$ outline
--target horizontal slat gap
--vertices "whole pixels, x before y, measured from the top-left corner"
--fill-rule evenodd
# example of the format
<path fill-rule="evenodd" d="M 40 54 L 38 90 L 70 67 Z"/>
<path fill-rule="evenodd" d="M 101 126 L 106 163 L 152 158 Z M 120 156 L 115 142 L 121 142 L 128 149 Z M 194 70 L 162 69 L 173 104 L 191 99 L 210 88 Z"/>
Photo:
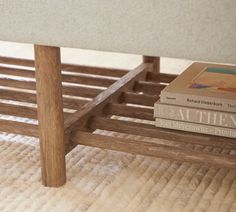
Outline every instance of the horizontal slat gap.
<path fill-rule="evenodd" d="M 150 120 L 154 120 L 153 115 L 153 110 L 151 109 L 136 107 L 129 106 L 122 104 L 109 104 L 105 109 L 104 111 L 108 114 L 113 115 L 128 117 L 141 119 Z"/>
<path fill-rule="evenodd" d="M 142 92 L 150 95 L 159 95 L 162 89 L 163 89 L 167 86 L 166 85 L 158 83 L 149 82 L 143 81 L 139 81 L 137 82 L 136 82 L 134 87 L 134 91 L 138 92 Z"/>
<path fill-rule="evenodd" d="M 139 94 L 132 92 L 125 92 L 124 94 L 123 92 L 123 97 L 122 97 L 125 103 L 129 103 L 133 104 L 149 106 L 154 106 L 154 104 L 159 98 L 159 96 L 156 96 L 144 94 Z"/>

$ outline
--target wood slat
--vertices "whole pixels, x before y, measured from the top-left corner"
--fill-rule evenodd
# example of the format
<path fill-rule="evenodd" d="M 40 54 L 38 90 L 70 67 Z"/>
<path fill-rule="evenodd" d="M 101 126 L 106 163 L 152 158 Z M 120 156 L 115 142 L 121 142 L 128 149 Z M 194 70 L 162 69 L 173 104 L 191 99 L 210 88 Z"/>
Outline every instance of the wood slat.
<path fill-rule="evenodd" d="M 18 122 L 14 121 L 2 120 L 0 118 L 0 131 L 10 133 L 19 134 L 28 136 L 37 137 L 39 136 L 38 126 L 36 125 L 25 123 Z"/>
<path fill-rule="evenodd" d="M 125 75 L 129 70 L 118 69 L 110 68 L 97 67 L 87 66 L 78 65 L 72 64 L 62 63 L 62 70 L 71 72 L 80 73 L 84 73 L 98 75 L 116 77 L 121 77 Z M 34 60 L 24 59 L 15 58 L 7 57 L 0 57 L 0 63 L 4 64 L 15 65 L 30 67 L 34 67 Z"/>
<path fill-rule="evenodd" d="M 36 104 L 36 94 L 29 93 L 21 91 L 14 91 L 10 90 L 0 89 L 0 99 L 17 101 L 22 102 L 26 102 Z M 64 108 L 72 109 L 77 110 L 82 106 L 88 102 L 90 101 L 86 100 L 78 99 L 73 99 L 65 97 L 63 99 L 63 104 Z"/>
<path fill-rule="evenodd" d="M 35 71 L 33 70 L 29 70 L 21 68 L 16 68 L 8 67 L 0 66 L 0 74 L 15 76 L 29 78 L 35 78 Z"/>
<path fill-rule="evenodd" d="M 36 78 L 37 101 L 38 107 L 39 136 L 40 146 L 41 171 L 42 181 L 45 186 L 54 187 L 58 187 L 64 185 L 66 182 L 65 148 L 64 118 L 63 113 L 62 85 L 60 53 L 60 47 L 53 47 L 38 45 L 34 45 L 35 58 Z"/>
<path fill-rule="evenodd" d="M 111 103 L 106 107 L 104 108 L 104 112 L 107 114 L 121 116 L 133 118 L 135 118 L 147 120 L 154 120 L 153 113 L 153 109 L 146 108 L 142 108 L 129 106 L 122 104 L 117 104 Z"/>
<path fill-rule="evenodd" d="M 76 75 L 62 74 L 62 81 L 64 82 L 80 84 L 96 86 L 97 86 L 107 87 L 117 81 L 115 79 L 103 78 L 96 77 L 92 76 L 80 76 Z M 23 69 L 21 68 L 13 68 L 0 66 L 0 74 L 9 75 L 14 76 L 31 78 L 35 78 L 35 71 Z"/>
<path fill-rule="evenodd" d="M 88 98 L 93 98 L 103 91 L 102 89 L 93 88 L 89 87 L 76 86 L 72 85 L 63 85 L 63 94 L 66 95 L 76 96 Z M 2 86 L 16 88 L 31 90 L 35 90 L 36 88 L 36 83 L 33 81 L 20 80 L 5 78 L 0 78 L 0 85 Z"/>
<path fill-rule="evenodd" d="M 159 99 L 159 96 L 156 96 L 144 94 L 140 94 L 132 92 L 124 92 L 122 97 L 121 97 L 125 103 L 137 104 L 138 105 L 151 106 L 153 107 L 155 102 Z"/>
<path fill-rule="evenodd" d="M 141 65 L 121 78 L 115 83 L 111 85 L 108 89 L 101 93 L 85 106 L 81 108 L 81 110 L 74 113 L 71 117 L 66 120 L 65 124 L 65 128 L 69 131 L 75 128 L 79 125 L 83 125 L 88 118 L 99 110 L 101 111 L 101 110 L 105 105 L 111 101 L 116 101 L 124 90 L 126 89 L 130 89 L 133 87 L 133 83 L 137 80 L 141 78 L 145 78 L 146 76 L 146 71 L 152 66 L 145 64 L 141 64 Z"/>
<path fill-rule="evenodd" d="M 0 114 L 7 115 L 15 116 L 20 117 L 33 119 L 37 119 L 37 108 L 26 106 L 16 105 L 5 103 L 0 103 Z M 67 116 L 71 114 L 67 112 L 66 112 L 64 112 L 64 117 L 69 117 Z"/>
<path fill-rule="evenodd" d="M 115 79 L 101 78 L 89 76 L 80 76 L 70 75 L 62 74 L 62 81 L 65 82 L 80 84 L 86 85 L 99 86 L 104 87 L 108 87 L 117 81 Z"/>
<path fill-rule="evenodd" d="M 137 154 L 155 157 L 158 157 L 176 160 L 184 162 L 192 162 L 205 164 L 214 166 L 219 167 L 236 169 L 236 157 L 234 156 L 203 152 L 195 150 L 191 150 L 159 144 L 135 140 L 118 138 L 111 136 L 107 136 L 78 131 L 73 136 L 72 141 L 77 144 L 107 149 Z"/>
<path fill-rule="evenodd" d="M 128 73 L 130 71 L 128 70 L 120 69 L 110 68 L 100 67 L 84 66 L 80 65 L 68 64 L 63 63 L 62 66 L 62 70 L 65 71 L 73 72 L 78 73 L 83 73 L 97 75 L 105 76 L 116 77 L 121 77 Z"/>
<path fill-rule="evenodd" d="M 33 119 L 37 119 L 37 109 L 35 108 L 23 106 L 17 105 L 8 104 L 4 103 L 0 103 L 0 114 L 16 116 L 21 117 Z"/>
<path fill-rule="evenodd" d="M 178 75 L 171 74 L 161 73 L 148 72 L 147 77 L 147 81 L 156 82 L 169 83 L 175 79 Z"/>
<path fill-rule="evenodd" d="M 5 64 L 14 65 L 23 66 L 30 67 L 34 67 L 34 60 L 26 59 L 16 58 L 12 57 L 8 57 L 0 56 L 0 63 Z"/>
<path fill-rule="evenodd" d="M 226 138 L 214 136 L 205 135 L 201 134 L 185 132 L 181 132 L 176 130 L 171 130 L 160 128 L 155 127 L 154 125 L 139 123 L 134 123 L 134 122 L 118 120 L 100 117 L 94 117 L 90 123 L 90 127 L 95 130 L 95 129 L 99 129 L 117 132 L 136 135 L 147 137 L 158 138 L 172 141 L 182 143 L 188 143 L 201 145 L 205 146 L 209 146 L 223 148 L 236 149 L 235 139 Z"/>
<path fill-rule="evenodd" d="M 143 62 L 146 63 L 150 63 L 154 66 L 153 67 L 152 71 L 156 73 L 160 73 L 160 59 L 161 61 L 160 57 L 145 56 L 143 56 Z"/>

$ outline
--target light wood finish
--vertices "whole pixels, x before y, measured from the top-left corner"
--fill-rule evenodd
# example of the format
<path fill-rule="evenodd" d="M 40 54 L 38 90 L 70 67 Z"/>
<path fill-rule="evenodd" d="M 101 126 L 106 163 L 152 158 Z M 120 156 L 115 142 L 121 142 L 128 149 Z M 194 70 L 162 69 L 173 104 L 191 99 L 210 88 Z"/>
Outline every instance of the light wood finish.
<path fill-rule="evenodd" d="M 72 140 L 74 143 L 101 148 L 119 151 L 150 156 L 154 157 L 171 158 L 178 158 L 179 161 L 186 162 L 195 162 L 218 167 L 232 168 L 235 169 L 236 167 L 236 156 L 227 156 L 219 154 L 213 153 L 210 154 L 195 150 L 189 150 L 181 148 L 168 146 L 166 145 L 146 142 L 137 140 L 125 139 L 117 138 L 112 136 L 108 136 L 93 134 L 79 131 L 73 136 Z"/>
<path fill-rule="evenodd" d="M 21 102 L 36 103 L 36 94 L 23 91 L 8 90 L 4 89 L 0 89 L 0 99 L 11 100 L 13 100 Z M 77 110 L 81 107 L 86 103 L 90 101 L 89 100 L 83 99 L 73 99 L 66 97 L 64 97 L 63 100 L 63 105 L 65 108 Z"/>
<path fill-rule="evenodd" d="M 141 79 L 145 79 L 146 77 L 147 71 L 150 70 L 150 65 L 145 64 L 141 64 L 141 65 L 121 78 L 102 93 L 100 94 L 96 97 L 92 101 L 85 105 L 78 111 L 66 119 L 65 124 L 66 133 L 67 139 L 66 138 L 67 143 L 66 144 L 67 148 L 66 151 L 67 153 L 72 150 L 75 146 L 74 144 L 70 142 L 70 138 L 76 128 L 79 129 L 87 128 L 87 130 L 91 130 L 88 127 L 89 123 L 89 119 L 94 115 L 103 114 L 103 108 L 110 102 L 119 102 L 120 100 L 120 96 L 123 91 L 132 89 L 133 86 L 135 82 L 135 80 Z"/>
<path fill-rule="evenodd" d="M 4 103 L 0 103 L 0 113 L 5 115 L 9 115 L 21 117 L 33 119 L 37 119 L 37 109 L 35 108 L 23 106 L 8 104 Z"/>
<path fill-rule="evenodd" d="M 121 93 L 125 90 L 133 87 L 133 83 L 140 78 L 145 79 L 146 75 L 146 72 L 149 70 L 150 66 L 145 64 L 140 64 L 142 65 L 138 66 L 135 70 L 131 71 L 115 83 L 102 93 L 100 94 L 96 97 L 92 101 L 85 105 L 81 109 L 81 110 L 75 113 L 68 118 L 65 123 L 65 128 L 70 131 L 79 125 L 83 125 L 83 121 L 84 123 L 88 117 L 91 116 L 97 112 L 97 111 L 102 109 L 109 101 L 113 101 L 119 97 Z"/>
<path fill-rule="evenodd" d="M 18 122 L 14 121 L 4 120 L 0 120 L 0 131 L 6 132 L 9 133 L 19 134 L 34 137 L 38 137 L 39 133 L 38 130 L 38 126 L 36 125 L 25 123 Z"/>
<path fill-rule="evenodd" d="M 143 56 L 143 62 L 146 63 L 152 63 L 153 65 L 153 72 L 156 73 L 160 73 L 160 57 Z"/>
<path fill-rule="evenodd" d="M 35 57 L 36 79 L 37 98 L 38 110 L 38 115 L 40 134 L 41 163 L 42 177 L 43 185 L 51 187 L 55 187 L 62 186 L 66 181 L 65 158 L 64 126 L 62 96 L 61 72 L 60 55 L 60 49 L 57 47 L 51 47 L 35 45 Z"/>
<path fill-rule="evenodd" d="M 176 78 L 176 75 L 153 72 L 153 58 L 147 57 L 142 64 L 130 72 L 122 70 L 80 66 L 72 64 L 64 64 L 62 69 L 72 73 L 61 73 L 59 49 L 54 47 L 36 46 L 36 70 L 37 83 L 35 83 L 35 73 L 33 69 L 34 61 L 30 60 L 0 57 L 0 63 L 12 65 L 8 67 L 0 66 L 0 73 L 8 76 L 0 76 L 0 99 L 5 101 L 0 103 L 0 114 L 26 118 L 36 119 L 37 107 L 36 103 L 38 100 L 38 117 L 40 125 L 40 132 L 37 125 L 25 123 L 24 119 L 16 122 L 0 119 L 0 131 L 25 135 L 35 137 L 40 137 L 41 143 L 43 184 L 49 186 L 59 186 L 65 184 L 65 153 L 69 152 L 78 144 L 139 154 L 156 157 L 160 157 L 189 162 L 194 162 L 226 168 L 235 168 L 236 158 L 228 153 L 236 148 L 235 139 L 165 129 L 154 127 L 153 105 L 159 98 L 161 90 L 169 83 Z M 148 143 L 140 140 L 126 139 L 115 137 L 119 134 L 160 140 L 166 143 Z M 194 147 L 219 148 L 219 154 L 208 152 L 194 151 Z M 114 132 L 113 136 L 102 136 L 93 133 L 98 129 Z M 64 108 L 77 111 L 64 112 L 65 122 L 63 126 L 62 99 Z M 95 77 L 88 75 L 78 76 L 74 74 L 87 72 L 91 74 L 99 75 Z M 21 106 L 4 100 L 12 100 L 28 106 Z M 91 85 L 103 86 L 98 88 L 91 87 Z M 15 79 L 14 76 L 19 76 L 23 79 Z M 36 102 L 36 89 L 39 95 Z M 33 102 L 33 106 L 26 105 Z M 30 66 L 32 70 L 25 68 Z M 81 84 L 87 85 L 84 88 Z M 14 65 L 21 66 L 16 68 Z M 65 83 L 61 84 L 64 79 Z M 106 89 L 101 87 L 109 87 Z"/>
<path fill-rule="evenodd" d="M 79 97 L 92 98 L 96 96 L 101 92 L 104 90 L 102 89 L 94 88 L 90 87 L 86 87 L 71 85 L 63 85 L 63 95 L 77 96 Z M 6 87 L 18 88 L 28 90 L 32 90 L 32 91 L 36 90 L 36 83 L 33 81 L 23 80 L 19 80 L 7 78 L 0 78 L 0 85 Z"/>
<path fill-rule="evenodd" d="M 210 146 L 220 148 L 227 148 L 236 150 L 236 146 L 235 139 L 230 139 L 221 137 L 204 135 L 195 133 L 187 132 L 182 132 L 175 130 L 171 130 L 160 128 L 158 128 L 151 124 L 138 123 L 129 121 L 119 120 L 101 117 L 94 117 L 91 122 L 90 127 L 94 129 L 99 129 L 118 132 L 123 133 L 142 136 L 146 137 L 157 138 L 168 140 L 179 143 L 185 143 L 185 144 L 189 143 L 193 144 Z"/>

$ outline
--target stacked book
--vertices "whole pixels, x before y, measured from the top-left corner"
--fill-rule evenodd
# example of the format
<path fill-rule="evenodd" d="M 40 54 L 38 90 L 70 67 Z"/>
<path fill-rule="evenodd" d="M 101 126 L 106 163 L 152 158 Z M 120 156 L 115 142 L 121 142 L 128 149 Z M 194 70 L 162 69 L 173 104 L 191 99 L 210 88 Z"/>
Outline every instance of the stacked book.
<path fill-rule="evenodd" d="M 154 111 L 155 123 L 157 127 L 207 134 L 227 137 L 236 138 L 236 66 L 215 65 L 203 63 L 193 63 L 190 67 L 169 84 L 161 93 L 160 100 L 154 104 Z"/>

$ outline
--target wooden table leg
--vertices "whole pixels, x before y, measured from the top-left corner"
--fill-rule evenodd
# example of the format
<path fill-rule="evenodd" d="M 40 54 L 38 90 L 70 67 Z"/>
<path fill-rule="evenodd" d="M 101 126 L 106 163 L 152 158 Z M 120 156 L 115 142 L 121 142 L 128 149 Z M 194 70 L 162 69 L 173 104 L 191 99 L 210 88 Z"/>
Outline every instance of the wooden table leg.
<path fill-rule="evenodd" d="M 63 185 L 66 181 L 65 156 L 64 125 L 63 113 L 62 93 L 60 52 L 60 48 L 56 47 L 51 47 L 45 46 L 35 45 L 35 57 L 36 79 L 37 100 L 38 108 L 38 115 L 40 135 L 41 163 L 42 177 L 42 181 L 45 186 L 54 187 L 58 187 Z"/>
<path fill-rule="evenodd" d="M 158 73 L 160 73 L 160 57 L 143 56 L 143 62 L 146 63 L 153 63 L 153 72 Z"/>

